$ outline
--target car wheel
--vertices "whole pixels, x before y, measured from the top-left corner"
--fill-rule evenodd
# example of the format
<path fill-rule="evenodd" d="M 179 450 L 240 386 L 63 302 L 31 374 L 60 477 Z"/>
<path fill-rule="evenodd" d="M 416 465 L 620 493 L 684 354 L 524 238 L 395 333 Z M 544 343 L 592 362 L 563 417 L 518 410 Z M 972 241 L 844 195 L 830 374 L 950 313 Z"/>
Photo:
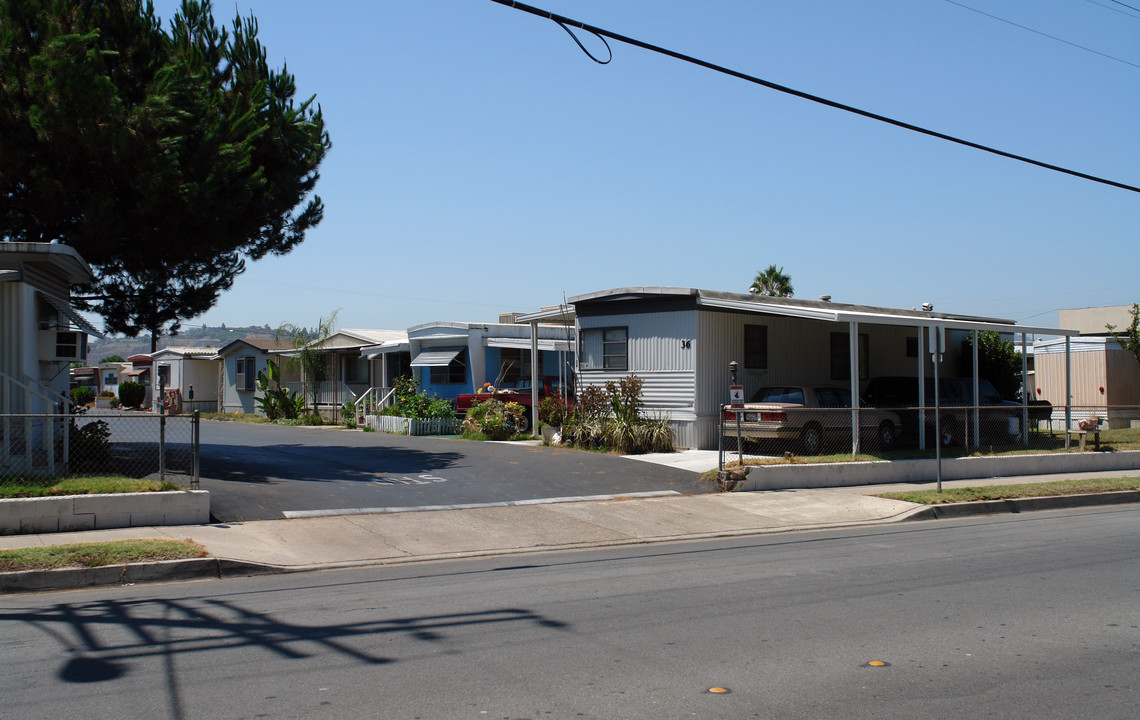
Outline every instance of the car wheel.
<path fill-rule="evenodd" d="M 816 425 L 810 425 L 804 428 L 801 437 L 801 442 L 805 455 L 816 455 L 820 454 L 822 443 L 821 429 Z"/>
<path fill-rule="evenodd" d="M 517 423 L 516 430 L 517 433 L 525 433 L 529 431 L 530 427 L 530 419 L 529 410 L 528 408 L 519 419 Z"/>
<path fill-rule="evenodd" d="M 893 447 L 896 435 L 896 431 L 893 424 L 888 420 L 881 423 L 878 429 L 877 435 L 879 444 L 879 449 L 884 451 L 889 450 Z"/>

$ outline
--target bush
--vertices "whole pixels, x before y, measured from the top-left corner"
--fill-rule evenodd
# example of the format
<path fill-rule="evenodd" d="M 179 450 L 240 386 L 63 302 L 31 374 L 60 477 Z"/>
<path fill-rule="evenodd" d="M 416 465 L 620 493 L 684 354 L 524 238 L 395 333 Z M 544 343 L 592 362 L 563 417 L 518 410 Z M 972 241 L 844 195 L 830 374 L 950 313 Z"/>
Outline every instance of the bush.
<path fill-rule="evenodd" d="M 665 418 L 647 418 L 643 416 L 642 381 L 633 374 L 616 382 L 607 382 L 604 391 L 596 386 L 587 387 L 579 396 L 574 413 L 567 420 L 563 430 L 563 443 L 587 449 L 611 450 L 627 454 L 673 451 L 674 431 Z"/>
<path fill-rule="evenodd" d="M 145 387 L 142 383 L 136 382 L 124 382 L 119 385 L 119 398 L 124 406 L 130 408 L 137 408 L 141 406 L 145 398 Z"/>
<path fill-rule="evenodd" d="M 455 413 L 454 407 L 451 401 L 432 396 L 419 392 L 415 380 L 411 378 L 401 377 L 396 380 L 393 404 L 383 410 L 381 414 L 385 415 L 410 418 L 449 418 L 454 417 Z"/>
<path fill-rule="evenodd" d="M 84 386 L 79 386 L 71 390 L 71 399 L 74 405 L 85 406 L 93 402 L 95 398 L 95 393 L 92 388 Z"/>
<path fill-rule="evenodd" d="M 111 432 L 106 421 L 94 421 L 80 426 L 72 417 L 69 441 L 70 467 L 71 472 L 96 472 L 104 469 L 111 464 L 110 441 Z"/>
<path fill-rule="evenodd" d="M 562 426 L 566 420 L 567 410 L 567 406 L 564 400 L 559 396 L 548 396 L 541 401 L 539 405 L 539 420 L 547 425 L 558 426 Z"/>
<path fill-rule="evenodd" d="M 96 397 L 101 398 L 116 398 L 115 393 L 109 390 L 101 390 Z"/>
<path fill-rule="evenodd" d="M 482 439 L 479 435 L 492 440 L 505 440 L 515 435 L 522 421 L 525 407 L 515 402 L 505 403 L 495 399 L 491 399 L 474 404 L 468 411 L 462 426 L 462 435 L 470 439 Z"/>

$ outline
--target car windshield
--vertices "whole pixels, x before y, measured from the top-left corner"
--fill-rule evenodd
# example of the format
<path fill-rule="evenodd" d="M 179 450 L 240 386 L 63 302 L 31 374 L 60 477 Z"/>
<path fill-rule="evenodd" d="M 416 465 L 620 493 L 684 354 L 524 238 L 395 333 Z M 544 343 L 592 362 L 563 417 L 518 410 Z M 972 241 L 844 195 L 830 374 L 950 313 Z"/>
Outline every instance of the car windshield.
<path fill-rule="evenodd" d="M 804 396 L 803 389 L 798 387 L 770 387 L 766 388 L 762 388 L 752 397 L 752 402 L 767 403 L 771 403 L 804 404 Z"/>

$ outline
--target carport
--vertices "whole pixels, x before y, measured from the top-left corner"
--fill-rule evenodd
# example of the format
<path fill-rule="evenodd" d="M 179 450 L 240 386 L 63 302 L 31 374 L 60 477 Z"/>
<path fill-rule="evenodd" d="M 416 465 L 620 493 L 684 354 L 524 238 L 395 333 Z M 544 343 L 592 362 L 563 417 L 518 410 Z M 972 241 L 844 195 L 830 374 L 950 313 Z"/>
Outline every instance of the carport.
<path fill-rule="evenodd" d="M 859 454 L 859 391 L 860 363 L 858 337 L 860 325 L 887 325 L 914 329 L 917 335 L 918 349 L 916 366 L 920 408 L 926 407 L 925 352 L 932 354 L 936 395 L 933 407 L 936 416 L 940 409 L 937 394 L 938 369 L 945 346 L 946 330 L 968 330 L 972 335 L 973 446 L 980 446 L 978 414 L 980 402 L 979 393 L 978 333 L 984 331 L 1008 334 L 1020 334 L 1022 373 L 1022 428 L 1028 428 L 1027 341 L 1027 334 L 1064 336 L 1066 344 L 1065 356 L 1066 396 L 1071 395 L 1071 337 L 1080 334 L 1077 330 L 1018 325 L 1012 320 L 990 319 L 967 319 L 935 313 L 931 305 L 924 305 L 923 310 L 891 312 L 872 308 L 854 309 L 850 306 L 827 308 L 829 302 L 801 303 L 776 302 L 775 298 L 758 297 L 746 300 L 701 293 L 697 298 L 697 304 L 704 307 L 740 312 L 818 320 L 847 326 L 852 406 L 852 456 Z M 925 409 L 922 409 L 918 428 L 920 449 L 925 449 Z M 1065 407 L 1066 428 L 1071 425 L 1071 404 L 1067 401 Z M 1029 446 L 1028 432 L 1022 432 L 1022 444 Z"/>

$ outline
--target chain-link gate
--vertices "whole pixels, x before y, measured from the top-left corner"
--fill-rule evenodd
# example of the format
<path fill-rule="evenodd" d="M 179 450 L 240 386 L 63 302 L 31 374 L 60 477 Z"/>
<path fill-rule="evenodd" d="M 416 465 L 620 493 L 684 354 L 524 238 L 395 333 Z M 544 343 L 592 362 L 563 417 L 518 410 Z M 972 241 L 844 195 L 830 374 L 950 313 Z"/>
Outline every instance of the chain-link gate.
<path fill-rule="evenodd" d="M 49 414 L 0 414 L 0 479 L 34 476 L 114 475 L 165 480 L 196 491 L 199 483 L 200 418 L 198 413 L 171 416 L 149 413 L 90 410 L 84 413 L 71 415 Z"/>

